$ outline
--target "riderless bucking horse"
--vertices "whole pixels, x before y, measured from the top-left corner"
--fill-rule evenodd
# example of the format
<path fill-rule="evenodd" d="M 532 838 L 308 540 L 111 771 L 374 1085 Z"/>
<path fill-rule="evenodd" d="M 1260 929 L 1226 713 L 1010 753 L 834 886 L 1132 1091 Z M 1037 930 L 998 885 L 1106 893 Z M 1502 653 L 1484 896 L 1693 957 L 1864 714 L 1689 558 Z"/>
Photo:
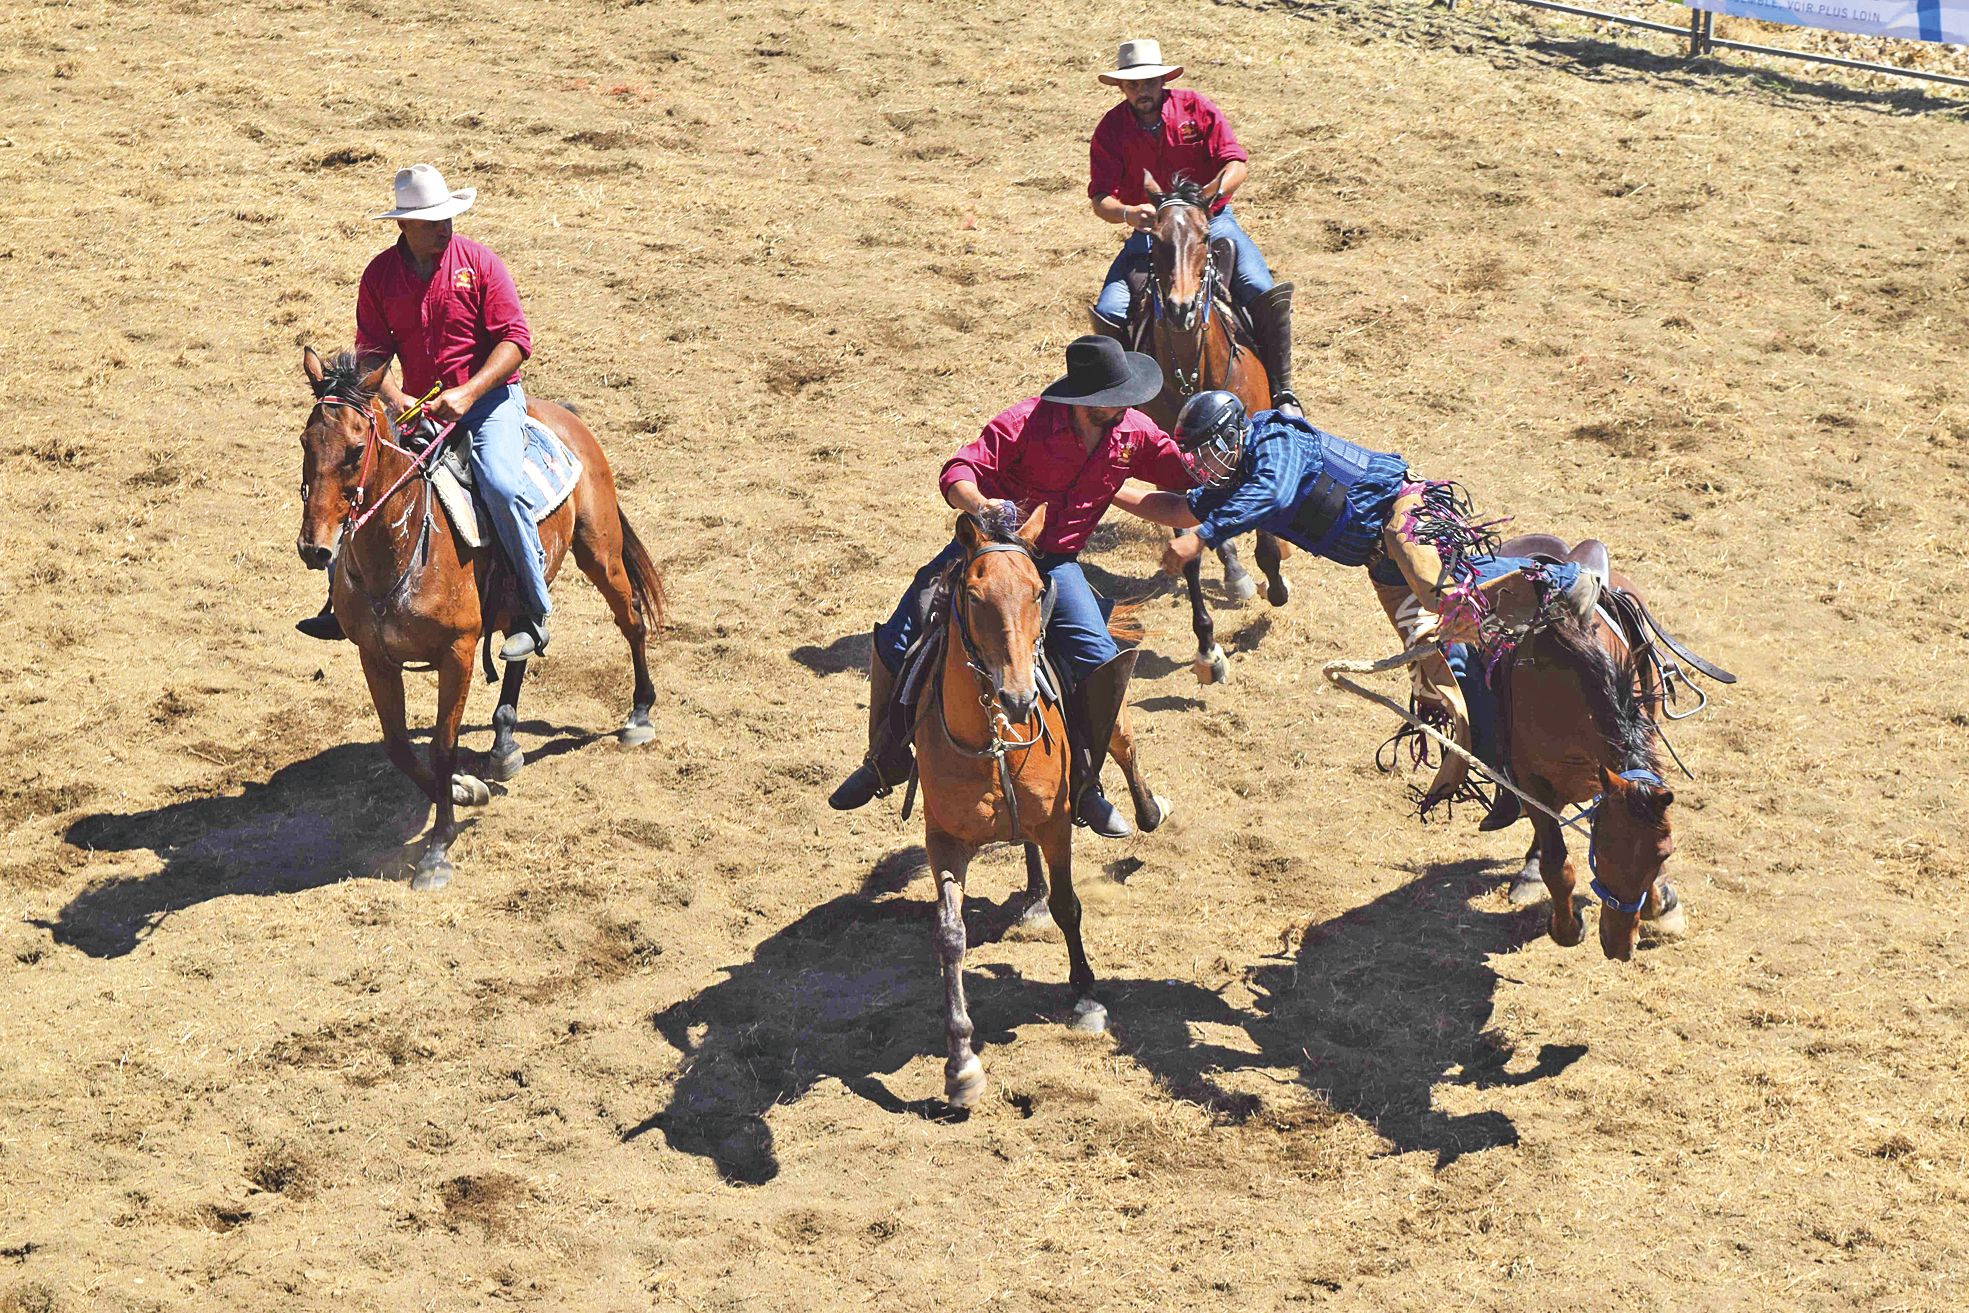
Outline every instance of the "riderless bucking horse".
<path fill-rule="evenodd" d="M 527 660 L 547 649 L 548 585 L 568 551 L 608 602 L 633 658 L 632 710 L 618 737 L 627 744 L 649 743 L 654 692 L 643 648 L 650 630 L 662 622 L 662 585 L 656 567 L 617 504 L 612 475 L 593 433 L 571 410 L 524 396 L 518 372 L 532 344 L 510 272 L 489 247 L 453 234 L 453 218 L 473 204 L 474 190 L 451 191 L 435 168 L 421 164 L 396 173 L 394 208 L 375 217 L 397 221 L 400 241 L 373 259 L 361 279 L 356 350 L 326 362 L 309 347 L 302 358 L 314 399 L 302 437 L 302 524 L 295 546 L 306 565 L 330 571 L 330 597 L 322 612 L 296 626 L 314 638 L 355 642 L 392 761 L 436 804 L 436 818 L 412 883 L 416 889 L 440 889 L 452 875 L 446 847 L 455 833 L 454 804 L 484 804 L 490 793 L 483 781 L 457 771 L 457 737 L 469 689 L 474 648 L 484 643 L 490 678 L 490 635 L 507 635 L 498 655 L 506 662 L 488 774 L 509 779 L 524 762 L 513 734 Z M 437 670 L 439 703 L 428 769 L 418 761 L 408 740 L 402 674 L 413 667 Z M 404 388 L 388 379 L 392 358 L 402 365 Z"/>
<path fill-rule="evenodd" d="M 1094 329 L 1158 359 L 1166 386 L 1143 410 L 1166 430 L 1186 399 L 1202 390 L 1230 390 L 1252 415 L 1276 407 L 1297 415 L 1299 406 L 1291 386 L 1291 283 L 1275 283 L 1263 256 L 1239 223 L 1230 200 L 1248 177 L 1249 160 L 1220 108 L 1198 92 L 1167 86 L 1183 69 L 1162 63 L 1158 42 L 1142 40 L 1122 44 L 1116 66 L 1099 80 L 1120 89 L 1123 100 L 1103 117 L 1090 142 L 1089 194 L 1097 217 L 1132 229 L 1112 264 L 1091 314 Z M 1203 593 L 1197 566 L 1185 570 L 1198 653 L 1192 669 L 1203 682 L 1221 682 L 1229 673 Z M 1277 538 L 1261 530 L 1256 552 L 1272 605 L 1283 605 L 1290 597 Z M 1256 590 L 1231 544 L 1217 548 L 1232 596 L 1247 598 Z"/>

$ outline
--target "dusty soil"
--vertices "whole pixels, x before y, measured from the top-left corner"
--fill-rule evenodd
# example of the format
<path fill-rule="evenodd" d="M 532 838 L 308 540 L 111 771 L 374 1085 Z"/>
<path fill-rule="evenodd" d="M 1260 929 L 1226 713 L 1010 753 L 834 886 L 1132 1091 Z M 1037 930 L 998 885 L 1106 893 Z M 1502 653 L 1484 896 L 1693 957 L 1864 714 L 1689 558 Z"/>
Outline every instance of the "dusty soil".
<path fill-rule="evenodd" d="M 1562 21 L 1347 7 L 838 3 L 323 4 L 18 2 L 0 14 L 0 634 L 0 892 L 0 1309 L 926 1308 L 1950 1308 L 1969 1275 L 1964 796 L 1969 260 L 1960 105 L 1807 71 L 1690 71 L 1650 37 L 1610 45 Z M 1523 527 L 1604 536 L 1675 628 L 1744 678 L 1677 739 L 1699 779 L 1678 792 L 1679 871 L 1693 933 L 1623 966 L 1553 944 L 1499 892 L 1524 836 L 1416 824 L 1370 759 L 1387 717 L 1319 687 L 1319 661 L 1389 649 L 1363 581 L 1299 559 L 1290 607 L 1227 609 L 1234 682 L 1195 686 L 1179 607 L 1156 603 L 1136 701 L 1147 768 L 1180 810 L 1161 834 L 1080 851 L 1091 948 L 1115 1018 L 1109 1039 L 1070 1037 L 1061 945 L 996 936 L 1020 870 L 1009 852 L 974 868 L 970 981 L 992 1090 L 968 1122 L 939 1119 L 941 1031 L 919 831 L 888 806 L 838 817 L 822 796 L 858 753 L 867 629 L 949 527 L 932 482 L 947 449 L 1052 376 L 1113 247 L 1081 199 L 1085 135 L 1109 99 L 1090 77 L 1119 37 L 1154 31 L 1229 112 L 1257 161 L 1239 209 L 1277 268 L 1301 286 L 1301 391 L 1323 424 L 1459 478 Z M 391 167 L 419 158 L 481 192 L 463 227 L 513 265 L 539 339 L 529 385 L 590 415 L 671 590 L 655 745 L 618 748 L 628 664 L 595 593 L 563 580 L 555 650 L 525 691 L 527 770 L 462 837 L 452 889 L 413 897 L 399 874 L 426 812 L 384 760 L 353 654 L 291 633 L 322 587 L 294 558 L 301 342 L 342 345 Z M 1150 538 L 1126 529 L 1089 557 L 1120 592 L 1150 577 Z"/>

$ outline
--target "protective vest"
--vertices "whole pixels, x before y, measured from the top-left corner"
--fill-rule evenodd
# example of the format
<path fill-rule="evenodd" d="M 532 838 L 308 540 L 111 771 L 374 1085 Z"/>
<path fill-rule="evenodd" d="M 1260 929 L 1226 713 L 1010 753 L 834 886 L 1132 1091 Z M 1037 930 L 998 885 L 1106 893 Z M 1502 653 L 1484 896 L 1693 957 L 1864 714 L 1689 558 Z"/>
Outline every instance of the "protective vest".
<path fill-rule="evenodd" d="M 1349 441 L 1316 430 L 1321 450 L 1321 468 L 1310 489 L 1295 508 L 1291 524 L 1293 535 L 1315 554 L 1326 555 L 1341 536 L 1354 516 L 1347 491 L 1368 474 L 1370 465 L 1376 453 Z"/>

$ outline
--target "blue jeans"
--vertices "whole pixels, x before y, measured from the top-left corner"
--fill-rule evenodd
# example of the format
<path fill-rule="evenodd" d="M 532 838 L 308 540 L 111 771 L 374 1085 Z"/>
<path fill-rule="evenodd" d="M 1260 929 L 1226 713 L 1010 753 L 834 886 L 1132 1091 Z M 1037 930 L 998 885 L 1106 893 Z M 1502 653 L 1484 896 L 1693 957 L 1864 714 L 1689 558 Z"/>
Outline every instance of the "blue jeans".
<path fill-rule="evenodd" d="M 1237 222 L 1231 206 L 1227 205 L 1210 223 L 1210 239 L 1215 240 L 1228 237 L 1236 247 L 1237 259 L 1231 290 L 1233 302 L 1241 306 L 1274 286 L 1274 279 L 1259 249 Z M 1125 322 L 1129 312 L 1128 270 L 1136 261 L 1146 258 L 1150 249 L 1149 233 L 1137 231 L 1130 236 L 1111 265 L 1094 308 L 1112 322 Z"/>
<path fill-rule="evenodd" d="M 516 577 L 521 603 L 530 614 L 543 618 L 551 613 L 545 574 L 545 555 L 536 525 L 525 499 L 531 488 L 523 467 L 528 439 L 525 426 L 526 401 L 519 383 L 492 387 L 460 421 L 459 427 L 469 435 L 469 455 L 476 487 Z"/>
<path fill-rule="evenodd" d="M 1119 648 L 1106 629 L 1109 604 L 1095 594 L 1073 554 L 1050 554 L 1039 557 L 1039 571 L 1053 586 L 1057 596 L 1045 640 L 1047 652 L 1064 678 L 1075 683 L 1119 653 Z M 953 561 L 962 557 L 960 544 L 952 542 L 918 572 L 889 619 L 876 628 L 875 651 L 892 674 L 898 671 L 904 654 L 916 636 L 921 598 Z"/>

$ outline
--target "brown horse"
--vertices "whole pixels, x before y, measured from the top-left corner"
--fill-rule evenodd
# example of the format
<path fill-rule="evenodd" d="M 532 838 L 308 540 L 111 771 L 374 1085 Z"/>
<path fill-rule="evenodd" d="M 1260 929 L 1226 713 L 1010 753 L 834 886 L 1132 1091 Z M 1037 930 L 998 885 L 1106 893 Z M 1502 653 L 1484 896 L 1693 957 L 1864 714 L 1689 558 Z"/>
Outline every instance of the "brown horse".
<path fill-rule="evenodd" d="M 1179 174 L 1168 193 L 1157 190 L 1153 177 L 1144 173 L 1147 192 L 1157 211 L 1151 246 L 1147 327 L 1141 344 L 1163 369 L 1164 389 L 1158 397 L 1141 409 L 1167 431 L 1184 402 L 1200 391 L 1225 390 L 1237 395 L 1249 415 L 1271 407 L 1271 384 L 1259 355 L 1237 324 L 1229 296 L 1228 276 L 1218 269 L 1209 238 L 1209 209 L 1216 195 Z M 1201 587 L 1200 562 L 1192 561 L 1184 570 L 1198 650 L 1192 669 L 1201 683 L 1221 682 L 1228 677 L 1228 662 L 1215 638 L 1214 626 Z M 1285 605 L 1291 591 L 1279 567 L 1288 548 L 1267 532 L 1257 534 L 1256 559 L 1267 580 L 1267 597 L 1273 606 Z M 1235 597 L 1249 597 L 1255 589 L 1230 542 L 1218 548 L 1228 587 Z"/>
<path fill-rule="evenodd" d="M 335 567 L 330 599 L 346 636 L 356 644 L 391 762 L 413 779 L 436 806 L 436 819 L 411 884 L 418 891 L 442 888 L 453 873 L 446 849 L 455 832 L 454 804 L 479 806 L 491 797 L 484 781 L 457 772 L 457 740 L 470 686 L 474 645 L 512 622 L 509 606 L 485 607 L 491 549 L 473 550 L 451 527 L 415 457 L 396 442 L 394 422 L 377 395 L 388 363 L 364 377 L 352 352 L 327 362 L 307 347 L 302 361 L 315 398 L 303 432 L 302 517 L 296 551 L 312 569 Z M 648 717 L 655 697 L 644 650 L 650 628 L 661 624 L 663 597 L 659 573 L 617 504 L 612 475 L 595 436 L 574 413 L 550 402 L 531 401 L 527 413 L 559 436 L 584 467 L 570 498 L 538 525 L 550 580 L 571 548 L 577 564 L 604 595 L 631 650 L 634 678 L 631 714 L 617 737 L 626 744 L 644 744 L 655 736 Z M 428 769 L 414 754 L 406 727 L 403 670 L 413 665 L 437 669 L 438 707 Z M 525 760 L 513 737 L 525 661 L 506 664 L 487 774 L 509 779 Z M 361 513 L 367 516 L 353 532 L 345 532 Z"/>
<path fill-rule="evenodd" d="M 975 1106 L 986 1084 L 981 1063 L 973 1051 L 961 969 L 967 944 L 963 910 L 965 875 L 976 852 L 991 842 L 1023 843 L 1028 876 L 1026 911 L 1043 899 L 1066 940 L 1075 1005 L 1072 1029 L 1099 1034 L 1107 1025 L 1082 942 L 1080 904 L 1072 882 L 1071 847 L 1073 827 L 1066 719 L 1059 707 L 1039 694 L 1036 656 L 1043 632 L 1038 545 L 1046 514 L 1042 505 L 1014 535 L 991 532 L 975 515 L 961 515 L 956 530 L 965 555 L 953 570 L 939 677 L 912 709 L 930 868 L 937 882 L 937 944 L 945 986 L 946 1098 L 958 1110 Z M 1125 773 L 1141 831 L 1153 830 L 1169 811 L 1138 774 L 1125 704 L 1110 735 L 1110 749 Z M 1110 626 L 1133 637 L 1126 617 Z"/>
<path fill-rule="evenodd" d="M 1613 624 L 1603 609 L 1586 625 L 1565 614 L 1521 641 L 1495 678 L 1511 776 L 1522 789 L 1554 812 L 1575 805 L 1594 803 L 1587 825 L 1591 889 L 1602 906 L 1598 931 L 1605 956 L 1624 961 L 1632 956 L 1642 919 L 1659 921 L 1665 931 L 1679 930 L 1682 920 L 1679 898 L 1662 871 L 1674 848 L 1669 809 L 1675 797 L 1660 773 L 1654 712 L 1661 690 L 1633 649 L 1643 638 Z M 1520 881 L 1541 878 L 1551 900 L 1549 933 L 1562 946 L 1575 946 L 1583 937 L 1583 922 L 1572 902 L 1577 877 L 1565 843 L 1565 827 L 1545 813 L 1532 811 L 1534 837 Z M 1502 545 L 1503 555 L 1528 555 L 1543 548 L 1543 540 L 1517 539 Z M 1565 555 L 1604 564 L 1604 548 L 1589 539 Z M 1610 586 L 1635 597 L 1630 581 L 1609 572 Z"/>

